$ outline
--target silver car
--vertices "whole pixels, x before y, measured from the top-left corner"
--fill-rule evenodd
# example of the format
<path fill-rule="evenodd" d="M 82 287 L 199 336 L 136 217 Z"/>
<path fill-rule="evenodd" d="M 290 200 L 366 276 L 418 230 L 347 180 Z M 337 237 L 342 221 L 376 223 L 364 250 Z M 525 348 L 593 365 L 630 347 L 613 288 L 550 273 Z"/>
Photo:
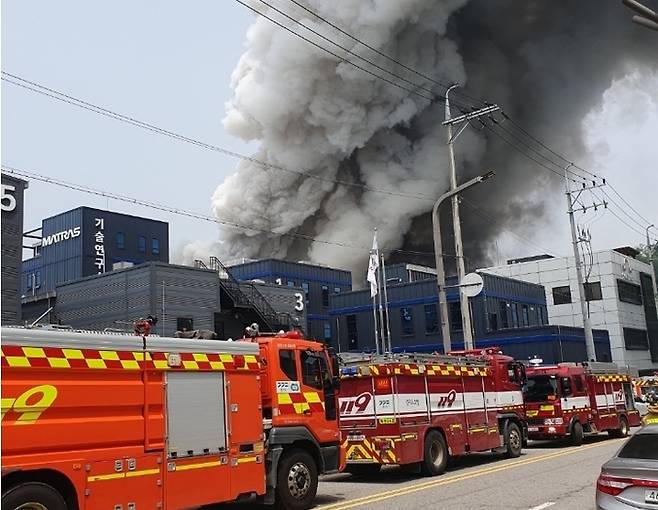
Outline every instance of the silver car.
<path fill-rule="evenodd" d="M 596 498 L 597 510 L 636 510 L 641 509 L 658 510 L 658 425 L 648 425 L 641 429 L 628 439 L 615 456 L 602 466 L 601 473 L 597 481 Z"/>

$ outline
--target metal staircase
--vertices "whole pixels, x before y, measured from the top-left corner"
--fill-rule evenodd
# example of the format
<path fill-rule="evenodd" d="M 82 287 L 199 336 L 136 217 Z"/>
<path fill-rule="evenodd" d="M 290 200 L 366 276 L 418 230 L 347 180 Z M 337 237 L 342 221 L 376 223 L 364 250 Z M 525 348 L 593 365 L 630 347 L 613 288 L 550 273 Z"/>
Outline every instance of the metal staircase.
<path fill-rule="evenodd" d="M 261 326 L 262 330 L 268 329 L 271 331 L 276 331 L 282 329 L 289 329 L 292 324 L 292 320 L 289 314 L 283 313 L 277 313 L 271 306 L 265 298 L 258 290 L 254 284 L 249 282 L 241 282 L 234 277 L 229 270 L 217 257 L 211 256 L 207 266 L 203 261 L 198 259 L 194 260 L 194 266 L 198 268 L 210 269 L 214 271 L 218 274 L 220 285 L 231 300 L 236 308 L 252 309 L 258 316 L 262 322 Z"/>

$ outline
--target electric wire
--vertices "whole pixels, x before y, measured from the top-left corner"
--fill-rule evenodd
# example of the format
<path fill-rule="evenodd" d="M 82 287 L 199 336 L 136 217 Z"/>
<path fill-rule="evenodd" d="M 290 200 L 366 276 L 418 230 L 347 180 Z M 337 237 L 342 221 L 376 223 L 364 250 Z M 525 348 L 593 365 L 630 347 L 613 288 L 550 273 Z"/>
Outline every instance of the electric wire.
<path fill-rule="evenodd" d="M 291 237 L 319 243 L 357 250 L 369 251 L 371 247 L 367 245 L 358 245 L 318 238 L 311 235 L 294 232 L 282 232 L 255 226 L 249 226 L 221 219 L 201 213 L 132 197 L 58 179 L 32 171 L 22 169 L 3 163 L 1 166 L 2 170 L 8 173 L 52 185 L 80 192 L 139 206 L 177 215 L 218 224 L 222 226 L 243 231 L 252 231 L 284 237 Z M 429 255 L 430 252 L 409 251 L 401 249 L 391 249 L 383 248 L 379 251 L 401 253 Z M 457 254 L 441 253 L 444 258 L 456 258 Z"/>

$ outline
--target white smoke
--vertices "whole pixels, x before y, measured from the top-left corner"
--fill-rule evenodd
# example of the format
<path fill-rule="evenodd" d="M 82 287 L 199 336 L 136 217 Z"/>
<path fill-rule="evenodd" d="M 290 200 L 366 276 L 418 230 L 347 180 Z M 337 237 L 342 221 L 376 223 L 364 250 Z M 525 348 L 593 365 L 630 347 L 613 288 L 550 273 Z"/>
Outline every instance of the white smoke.
<path fill-rule="evenodd" d="M 445 132 L 440 123 L 424 122 L 417 117 L 431 106 L 427 100 L 394 87 L 327 54 L 259 17 L 247 32 L 247 48 L 232 76 L 234 95 L 228 106 L 224 124 L 229 132 L 244 139 L 261 141 L 256 158 L 274 165 L 304 171 L 330 179 L 341 178 L 369 187 L 432 197 L 447 186 Z M 431 207 L 431 202 L 377 193 L 310 178 L 242 161 L 235 172 L 218 187 L 213 196 L 213 208 L 217 218 L 279 233 L 294 232 L 310 218 L 320 218 L 305 233 L 321 239 L 365 247 L 363 253 L 322 243 L 313 243 L 308 254 L 312 260 L 350 268 L 356 257 L 365 257 L 374 226 L 378 228 L 382 246 L 399 247 L 412 218 Z M 467 1 L 408 0 L 364 2 L 360 0 L 329 2 L 310 0 L 309 7 L 365 41 L 439 81 L 465 81 L 464 67 L 454 42 L 444 38 L 448 16 Z M 231 258 L 237 256 L 288 256 L 295 238 L 263 235 L 261 231 L 246 232 L 223 231 L 222 256 Z M 360 51 L 350 39 L 305 16 L 298 8 L 293 16 L 344 46 Z M 460 142 L 474 150 L 465 151 L 473 158 L 478 156 L 478 139 L 471 134 Z M 414 120 L 414 141 L 392 128 L 408 125 Z M 340 172 L 341 164 L 350 158 L 357 172 Z M 282 9 L 292 13 L 290 2 L 278 2 Z M 265 13 L 267 9 L 256 0 L 252 5 Z M 302 28 L 288 22 L 298 32 Z M 435 86 L 438 94 L 446 90 Z"/>

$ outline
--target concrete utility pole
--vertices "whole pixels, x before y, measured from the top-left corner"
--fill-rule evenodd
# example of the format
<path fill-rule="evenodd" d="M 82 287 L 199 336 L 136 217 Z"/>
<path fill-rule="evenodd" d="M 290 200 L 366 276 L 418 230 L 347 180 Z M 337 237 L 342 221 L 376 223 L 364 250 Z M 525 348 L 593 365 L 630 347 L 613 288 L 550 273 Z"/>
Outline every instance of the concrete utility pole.
<path fill-rule="evenodd" d="M 654 266 L 654 254 L 658 246 L 658 242 L 651 246 L 651 240 L 649 234 L 649 230 L 652 228 L 656 228 L 654 224 L 649 225 L 645 228 L 647 247 L 649 251 L 649 263 L 651 267 L 651 271 L 652 279 L 654 287 L 654 296 L 658 295 L 657 285 L 656 278 L 656 272 Z"/>
<path fill-rule="evenodd" d="M 494 105 L 451 119 L 449 92 L 458 86 L 453 85 L 447 89 L 445 96 L 445 122 L 447 133 L 447 142 L 449 153 L 451 190 L 456 190 L 457 184 L 456 167 L 454 149 L 454 141 L 463 131 L 468 124 L 468 120 L 499 110 L 498 106 Z M 460 284 L 466 273 L 465 269 L 464 256 L 459 209 L 459 198 L 456 193 L 452 198 L 452 214 L 458 283 Z M 459 287 L 460 305 L 465 349 L 473 349 L 473 338 L 469 302 L 468 298 L 461 288 Z M 453 137 L 453 123 L 464 122 L 462 128 Z"/>
<path fill-rule="evenodd" d="M 567 212 L 569 216 L 572 240 L 575 261 L 580 303 L 584 329 L 587 357 L 588 361 L 597 361 L 591 323 L 587 310 L 587 306 L 583 276 L 582 271 L 582 263 L 580 255 L 579 244 L 575 223 L 573 206 L 574 202 L 569 182 L 568 170 L 571 166 L 570 163 L 564 170 L 566 193 L 568 208 Z"/>
<path fill-rule="evenodd" d="M 450 327 L 449 322 L 445 280 L 445 275 L 439 213 L 440 207 L 444 201 L 455 196 L 464 190 L 470 187 L 494 176 L 494 172 L 489 172 L 482 175 L 478 176 L 455 188 L 450 190 L 442 195 L 434 204 L 432 214 L 434 247 L 435 251 L 435 259 L 437 278 L 437 285 L 439 297 L 439 306 L 444 353 L 450 352 L 451 348 Z"/>

